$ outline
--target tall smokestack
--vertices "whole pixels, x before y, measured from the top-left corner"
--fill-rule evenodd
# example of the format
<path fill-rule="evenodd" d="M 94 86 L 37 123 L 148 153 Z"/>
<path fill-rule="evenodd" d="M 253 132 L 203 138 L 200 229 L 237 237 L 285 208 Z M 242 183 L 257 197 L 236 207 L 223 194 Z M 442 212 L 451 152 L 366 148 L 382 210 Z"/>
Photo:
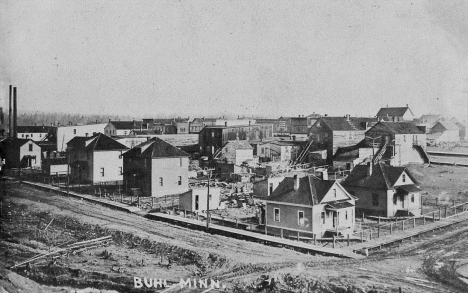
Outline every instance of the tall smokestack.
<path fill-rule="evenodd" d="M 17 88 L 15 87 L 13 87 L 13 108 L 14 106 L 13 113 L 13 137 L 17 138 Z"/>
<path fill-rule="evenodd" d="M 10 85 L 9 88 L 9 137 L 12 137 L 12 85 Z"/>

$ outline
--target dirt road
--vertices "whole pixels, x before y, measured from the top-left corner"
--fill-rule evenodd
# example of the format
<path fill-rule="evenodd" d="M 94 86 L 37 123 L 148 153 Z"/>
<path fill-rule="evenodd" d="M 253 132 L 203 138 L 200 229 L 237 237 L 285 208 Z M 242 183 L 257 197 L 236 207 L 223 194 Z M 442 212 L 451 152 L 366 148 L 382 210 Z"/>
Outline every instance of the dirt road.
<path fill-rule="evenodd" d="M 25 207 L 30 215 L 45 214 L 50 218 L 56 219 L 49 229 L 51 233 L 46 240 L 39 238 L 30 241 L 31 236 L 22 235 L 12 227 L 13 242 L 2 242 L 2 247 L 12 252 L 5 260 L 9 264 L 46 249 L 46 244 L 61 235 L 66 235 L 71 226 L 63 223 L 72 219 L 87 227 L 98 226 L 100 233 L 125 233 L 135 240 L 110 245 L 105 251 L 112 251 L 112 257 L 103 260 L 104 248 L 86 254 L 73 256 L 60 262 L 54 274 L 42 267 L 33 272 L 20 273 L 44 285 L 56 285 L 57 269 L 69 281 L 62 284 L 79 288 L 98 284 L 103 277 L 110 279 L 106 288 L 122 292 L 130 292 L 132 276 L 143 276 L 164 278 L 175 281 L 179 278 L 190 276 L 200 276 L 219 279 L 228 284 L 230 291 L 245 292 L 257 292 L 254 286 L 262 274 L 279 279 L 278 292 L 298 292 L 305 290 L 320 292 L 399 292 L 399 287 L 404 292 L 464 292 L 463 281 L 459 281 L 456 270 L 463 265 L 454 265 L 450 261 L 451 244 L 455 245 L 454 252 L 461 260 L 466 257 L 461 247 L 468 242 L 461 231 L 468 228 L 463 227 L 446 235 L 442 234 L 399 248 L 393 248 L 363 260 L 350 260 L 306 255 L 282 248 L 276 248 L 192 230 L 149 220 L 137 215 L 113 210 L 86 202 L 41 191 L 22 185 L 8 183 L 6 200 L 17 206 Z M 171 267 L 165 263 L 164 255 L 153 248 L 158 247 L 168 253 L 176 250 Z M 449 276 L 459 283 L 453 285 L 445 284 L 441 281 Z M 133 243 L 143 243 L 142 239 L 153 245 L 143 247 Z M 86 278 L 75 277 L 71 272 L 77 270 Z M 446 254 L 438 252 L 442 244 Z M 37 242 L 32 250 L 30 242 Z"/>

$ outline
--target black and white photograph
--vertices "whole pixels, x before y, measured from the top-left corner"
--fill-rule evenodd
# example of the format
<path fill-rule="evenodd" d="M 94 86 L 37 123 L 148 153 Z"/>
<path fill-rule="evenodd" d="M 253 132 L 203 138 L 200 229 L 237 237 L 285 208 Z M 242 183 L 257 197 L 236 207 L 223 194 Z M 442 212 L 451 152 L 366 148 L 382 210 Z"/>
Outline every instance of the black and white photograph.
<path fill-rule="evenodd" d="M 204 293 L 211 292 L 260 293 L 423 293 L 468 292 L 468 0 L 0 0 L 0 293 Z"/>

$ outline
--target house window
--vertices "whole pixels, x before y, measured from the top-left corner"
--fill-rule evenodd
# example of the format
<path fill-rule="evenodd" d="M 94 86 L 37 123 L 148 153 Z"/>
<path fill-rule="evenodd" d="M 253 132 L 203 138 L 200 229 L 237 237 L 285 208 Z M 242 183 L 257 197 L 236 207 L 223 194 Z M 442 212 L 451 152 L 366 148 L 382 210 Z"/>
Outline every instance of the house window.
<path fill-rule="evenodd" d="M 213 139 L 215 135 L 214 131 L 213 130 L 212 133 L 211 132 Z"/>
<path fill-rule="evenodd" d="M 337 193 L 336 189 L 333 189 L 334 197 L 336 198 L 337 197 Z"/>
<path fill-rule="evenodd" d="M 119 167 L 119 173 L 117 174 L 122 175 L 123 175 L 123 167 Z"/>
<path fill-rule="evenodd" d="M 182 185 L 182 176 L 178 176 L 178 185 Z"/>
<path fill-rule="evenodd" d="M 394 194 L 393 199 L 393 200 L 394 205 L 398 205 L 397 204 L 398 197 L 397 194 Z"/>
<path fill-rule="evenodd" d="M 298 211 L 298 225 L 303 226 L 305 225 L 304 218 L 304 212 L 302 211 Z"/>
<path fill-rule="evenodd" d="M 402 177 L 402 182 L 405 183 L 406 181 L 406 174 L 403 174 Z"/>
<path fill-rule="evenodd" d="M 29 144 L 29 151 L 33 151 L 33 144 Z"/>
<path fill-rule="evenodd" d="M 348 220 L 348 210 L 346 210 L 345 213 L 345 219 Z"/>
<path fill-rule="evenodd" d="M 105 173 L 104 168 L 100 168 L 100 171 L 101 177 L 104 177 Z"/>
<path fill-rule="evenodd" d="M 321 220 L 322 224 L 325 224 L 325 216 L 326 216 L 325 212 L 322 212 L 321 215 Z"/>
<path fill-rule="evenodd" d="M 76 134 L 77 133 L 75 128 L 74 130 L 73 128 L 73 134 Z"/>
<path fill-rule="evenodd" d="M 274 208 L 274 221 L 279 222 L 280 220 L 280 209 L 278 208 Z"/>
<path fill-rule="evenodd" d="M 178 165 L 180 168 L 182 165 L 182 158 L 179 158 Z"/>
<path fill-rule="evenodd" d="M 162 186 L 163 186 L 163 177 L 159 177 L 159 185 Z"/>
<path fill-rule="evenodd" d="M 372 205 L 375 206 L 379 206 L 379 195 L 377 194 L 372 194 Z"/>
<path fill-rule="evenodd" d="M 404 142 L 406 142 L 406 135 L 403 135 Z"/>
<path fill-rule="evenodd" d="M 415 201 L 415 195 L 413 194 L 411 194 L 411 202 L 414 203 Z"/>

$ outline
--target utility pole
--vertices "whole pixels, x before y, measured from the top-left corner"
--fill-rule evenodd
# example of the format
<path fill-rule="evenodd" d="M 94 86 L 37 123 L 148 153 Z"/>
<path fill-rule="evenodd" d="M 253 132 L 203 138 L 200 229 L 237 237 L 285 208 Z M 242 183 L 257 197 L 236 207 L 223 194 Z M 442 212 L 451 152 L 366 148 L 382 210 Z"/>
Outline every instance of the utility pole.
<path fill-rule="evenodd" d="M 208 233 L 209 228 L 210 218 L 209 206 L 210 198 L 210 181 L 212 169 L 209 169 L 208 172 L 208 179 L 207 196 L 207 206 L 206 215 L 207 213 L 206 220 L 206 230 Z"/>

